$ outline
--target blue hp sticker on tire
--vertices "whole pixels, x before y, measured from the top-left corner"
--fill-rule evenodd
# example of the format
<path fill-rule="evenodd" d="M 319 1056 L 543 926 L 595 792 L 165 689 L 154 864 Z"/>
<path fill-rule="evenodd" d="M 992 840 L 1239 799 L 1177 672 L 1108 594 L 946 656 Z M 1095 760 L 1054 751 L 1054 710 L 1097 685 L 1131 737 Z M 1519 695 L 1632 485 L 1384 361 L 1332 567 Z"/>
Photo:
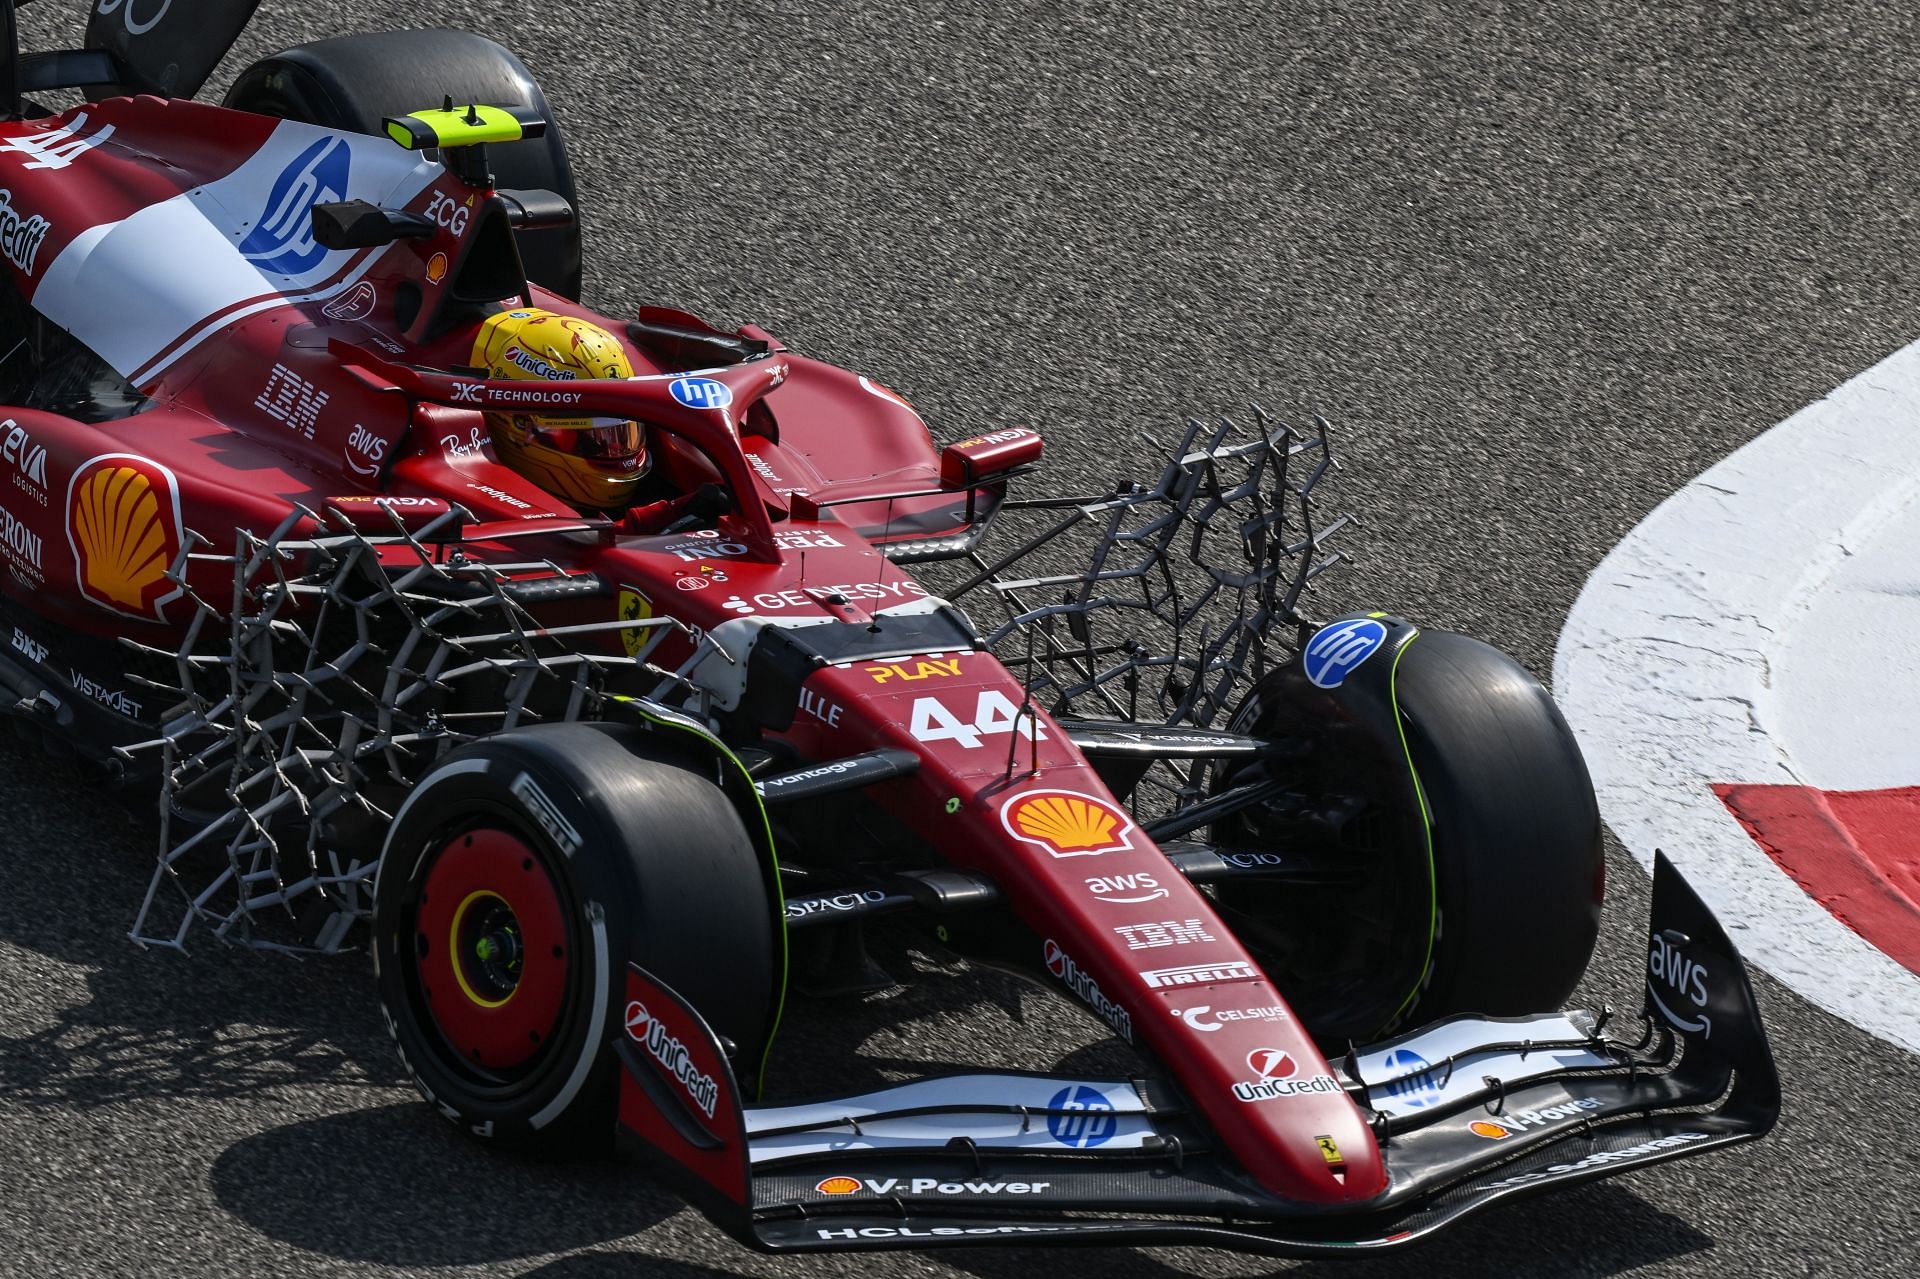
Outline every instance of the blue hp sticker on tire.
<path fill-rule="evenodd" d="M 1318 687 L 1329 689 L 1338 687 L 1348 675 L 1376 652 L 1386 640 L 1387 628 L 1380 622 L 1367 617 L 1334 623 L 1321 629 L 1307 645 L 1302 655 L 1303 667 L 1311 683 Z"/>
<path fill-rule="evenodd" d="M 724 383 L 712 378 L 696 377 L 677 378 L 670 383 L 669 390 L 674 399 L 687 407 L 699 409 L 716 409 L 725 407 L 731 403 L 732 395 L 730 388 Z"/>

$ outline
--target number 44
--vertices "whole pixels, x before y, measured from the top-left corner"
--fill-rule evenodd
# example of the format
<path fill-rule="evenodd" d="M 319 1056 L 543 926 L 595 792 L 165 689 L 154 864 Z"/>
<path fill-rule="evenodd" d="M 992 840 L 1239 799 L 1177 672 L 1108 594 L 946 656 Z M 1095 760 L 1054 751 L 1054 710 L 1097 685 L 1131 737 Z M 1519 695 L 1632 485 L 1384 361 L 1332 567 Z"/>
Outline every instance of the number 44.
<path fill-rule="evenodd" d="M 958 741 L 966 749 L 981 747 L 983 737 L 1017 732 L 1029 740 L 1048 740 L 1032 711 L 1022 715 L 1020 706 L 999 690 L 989 689 L 979 693 L 971 723 L 963 721 L 938 697 L 920 697 L 914 701 L 909 729 L 915 739 L 922 742 Z"/>

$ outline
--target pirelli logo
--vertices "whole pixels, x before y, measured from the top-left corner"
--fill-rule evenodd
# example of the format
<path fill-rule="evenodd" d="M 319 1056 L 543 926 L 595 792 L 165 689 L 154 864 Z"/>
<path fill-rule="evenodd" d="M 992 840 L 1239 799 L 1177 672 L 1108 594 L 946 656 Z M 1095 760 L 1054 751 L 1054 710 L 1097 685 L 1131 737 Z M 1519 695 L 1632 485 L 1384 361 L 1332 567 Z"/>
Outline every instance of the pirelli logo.
<path fill-rule="evenodd" d="M 580 835 L 527 772 L 522 772 L 515 779 L 510 788 L 513 794 L 522 800 L 535 820 L 554 840 L 564 854 L 571 859 L 583 843 Z"/>
<path fill-rule="evenodd" d="M 1253 965 L 1244 961 L 1232 961 L 1218 964 L 1200 964 L 1146 971 L 1139 974 L 1151 989 L 1251 979 L 1258 975 Z"/>

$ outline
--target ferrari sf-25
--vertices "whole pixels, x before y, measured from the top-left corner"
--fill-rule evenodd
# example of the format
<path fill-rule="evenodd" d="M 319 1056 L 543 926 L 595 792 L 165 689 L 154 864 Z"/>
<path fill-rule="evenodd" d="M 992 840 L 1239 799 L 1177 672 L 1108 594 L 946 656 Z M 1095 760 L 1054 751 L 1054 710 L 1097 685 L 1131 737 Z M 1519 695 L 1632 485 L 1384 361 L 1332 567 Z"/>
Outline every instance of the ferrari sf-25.
<path fill-rule="evenodd" d="M 0 96 L 0 561 L 1 673 L 18 723 L 159 804 L 160 855 L 133 935 L 169 947 L 199 931 L 265 948 L 372 951 L 385 1023 L 420 1094 L 479 1141 L 552 1150 L 623 1142 L 740 1240 L 773 1251 L 1001 1243 L 1195 1243 L 1289 1255 L 1349 1254 L 1415 1241 L 1489 1204 L 1759 1137 L 1777 1117 L 1780 1087 L 1744 968 L 1724 932 L 1669 862 L 1658 864 L 1639 1015 L 1563 1009 L 1593 951 L 1604 884 L 1600 821 L 1578 746 L 1540 684 L 1489 646 L 1378 611 L 1318 608 L 1346 521 L 1318 513 L 1332 459 L 1324 423 L 1190 422 L 1149 472 L 1085 494 L 1013 496 L 1043 456 L 1030 426 L 988 424 L 941 448 L 903 397 L 749 326 L 733 330 L 660 306 L 619 322 L 581 306 L 580 198 L 549 106 L 521 62 L 489 39 L 443 30 L 349 36 L 291 48 L 242 72 L 221 106 L 192 100 L 254 4 L 101 0 L 84 49 L 20 55 L 10 0 L 0 0 L 7 42 Z M 767 1069 L 789 988 L 850 991 L 892 982 L 868 945 L 875 929 L 908 929 L 926 951 L 1018 972 L 1086 1013 L 1132 1065 L 1122 1069 L 963 1070 L 816 1100 L 783 1095 Z M 50 113 L 32 99 L 67 87 L 85 101 Z"/>

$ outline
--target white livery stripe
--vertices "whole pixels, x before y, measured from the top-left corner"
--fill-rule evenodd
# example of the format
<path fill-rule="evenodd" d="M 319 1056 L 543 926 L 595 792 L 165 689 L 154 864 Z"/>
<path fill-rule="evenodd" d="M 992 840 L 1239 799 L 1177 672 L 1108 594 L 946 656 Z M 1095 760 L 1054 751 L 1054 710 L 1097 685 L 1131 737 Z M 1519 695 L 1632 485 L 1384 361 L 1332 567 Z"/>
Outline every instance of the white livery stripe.
<path fill-rule="evenodd" d="M 33 300 L 40 311 L 88 345 L 122 375 L 144 384 L 159 370 L 146 367 L 165 351 L 168 364 L 238 318 L 322 293 L 353 259 L 350 251 L 317 251 L 296 223 L 312 199 L 359 199 L 402 206 L 428 185 L 442 170 L 381 138 L 328 131 L 296 122 L 281 122 L 262 148 L 229 175 L 138 211 L 123 220 L 88 228 L 45 267 Z M 340 189 L 306 180 L 287 181 L 278 194 L 280 209 L 269 208 L 283 179 L 309 149 L 330 138 L 344 142 L 344 184 Z M 291 274 L 273 272 L 241 253 L 262 219 L 290 235 L 289 256 L 303 268 Z M 177 317 L 198 317 L 184 326 Z"/>
<path fill-rule="evenodd" d="M 1564 1045 L 1587 1037 L 1563 1015 L 1546 1015 L 1519 1021 L 1465 1019 L 1447 1022 L 1385 1048 L 1361 1052 L 1356 1063 L 1360 1077 L 1369 1087 L 1368 1100 L 1373 1108 L 1398 1118 L 1424 1114 L 1487 1089 L 1487 1077 L 1497 1078 L 1510 1088 L 1559 1071 L 1602 1069 L 1620 1064 L 1615 1059 L 1580 1048 L 1532 1049 L 1526 1052 L 1492 1051 L 1491 1046 L 1531 1042 Z"/>
<path fill-rule="evenodd" d="M 955 1136 L 966 1135 L 985 1148 L 1125 1150 L 1142 1148 L 1156 1131 L 1143 1099 L 1130 1083 L 996 1074 L 980 1074 L 920 1080 L 874 1092 L 824 1102 L 747 1109 L 745 1123 L 753 1163 L 801 1155 L 854 1150 L 943 1149 Z M 882 1117 L 894 1111 L 941 1107 L 941 1114 Z M 1017 1113 L 1020 1106 L 1035 1113 Z"/>

